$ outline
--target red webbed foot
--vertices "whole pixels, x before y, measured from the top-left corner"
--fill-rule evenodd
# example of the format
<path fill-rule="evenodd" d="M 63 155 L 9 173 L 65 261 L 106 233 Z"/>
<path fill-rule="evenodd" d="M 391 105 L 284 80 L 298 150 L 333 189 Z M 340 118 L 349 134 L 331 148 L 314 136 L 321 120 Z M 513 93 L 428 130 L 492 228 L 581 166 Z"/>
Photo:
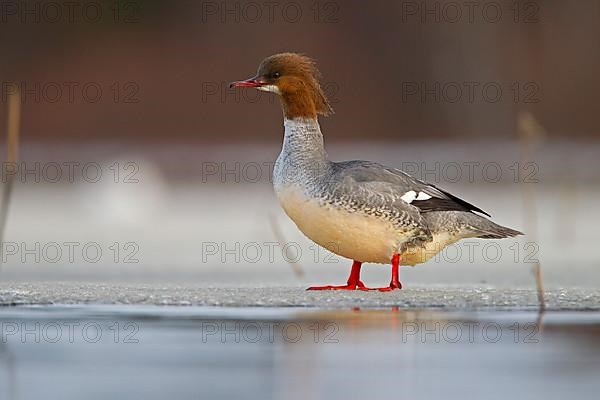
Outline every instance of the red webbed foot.
<path fill-rule="evenodd" d="M 360 270 L 362 263 L 354 260 L 352 267 L 350 275 L 346 285 L 334 286 L 330 285 L 324 286 L 316 286 L 310 287 L 306 290 L 372 290 L 367 288 L 361 280 L 360 282 Z"/>
<path fill-rule="evenodd" d="M 387 292 L 402 289 L 402 285 L 399 279 L 399 271 L 400 255 L 396 253 L 392 258 L 392 278 L 389 286 L 386 287 L 373 289 L 366 287 L 362 281 L 360 281 L 360 270 L 362 263 L 357 261 L 353 262 L 351 273 L 346 285 L 335 286 L 331 285 L 323 286 L 316 286 L 310 287 L 306 290 L 357 290 L 368 291 L 377 290 L 383 292 Z"/>
<path fill-rule="evenodd" d="M 402 289 L 402 286 L 400 282 L 399 281 L 397 282 L 391 282 L 389 286 L 388 287 L 378 288 L 377 290 L 381 291 L 382 292 L 387 292 L 395 290 L 399 290 Z"/>
<path fill-rule="evenodd" d="M 357 284 L 351 284 L 335 286 L 331 285 L 323 286 L 315 286 L 307 288 L 306 290 L 370 290 L 360 281 L 358 281 Z"/>

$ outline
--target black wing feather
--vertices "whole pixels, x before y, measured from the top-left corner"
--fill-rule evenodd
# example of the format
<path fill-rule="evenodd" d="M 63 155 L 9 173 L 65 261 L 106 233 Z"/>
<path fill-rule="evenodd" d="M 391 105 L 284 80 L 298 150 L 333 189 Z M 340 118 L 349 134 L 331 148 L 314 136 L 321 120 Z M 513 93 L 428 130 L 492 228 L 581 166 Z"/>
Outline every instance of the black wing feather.
<path fill-rule="evenodd" d="M 418 208 L 423 212 L 440 211 L 455 211 L 478 212 L 491 218 L 491 215 L 477 207 L 431 184 L 427 184 L 432 187 L 433 187 L 445 195 L 448 198 L 432 197 L 426 200 L 414 200 L 411 204 Z"/>
<path fill-rule="evenodd" d="M 470 203 L 469 203 L 434 185 L 411 176 L 403 171 L 394 169 L 393 171 L 397 173 L 400 172 L 405 176 L 413 180 L 413 182 L 420 184 L 414 187 L 415 192 L 421 191 L 432 197 L 426 200 L 413 200 L 410 204 L 418 208 L 421 212 L 444 211 L 455 211 L 478 212 L 491 218 L 491 215 Z M 422 185 L 425 187 L 418 187 Z"/>

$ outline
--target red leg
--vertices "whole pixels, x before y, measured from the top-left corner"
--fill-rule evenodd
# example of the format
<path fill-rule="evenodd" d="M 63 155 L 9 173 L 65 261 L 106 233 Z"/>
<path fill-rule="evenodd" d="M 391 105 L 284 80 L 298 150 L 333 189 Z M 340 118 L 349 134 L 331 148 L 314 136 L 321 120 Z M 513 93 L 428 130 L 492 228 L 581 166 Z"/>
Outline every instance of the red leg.
<path fill-rule="evenodd" d="M 370 290 L 365 287 L 364 283 L 360 281 L 360 271 L 362 263 L 358 261 L 353 261 L 351 272 L 346 285 L 338 286 L 330 286 L 332 285 L 324 286 L 317 286 L 310 287 L 306 290 Z"/>
<path fill-rule="evenodd" d="M 380 288 L 379 287 L 379 291 L 385 292 L 403 288 L 399 279 L 399 272 L 400 254 L 395 254 L 392 258 L 392 276 L 390 284 L 388 287 Z"/>

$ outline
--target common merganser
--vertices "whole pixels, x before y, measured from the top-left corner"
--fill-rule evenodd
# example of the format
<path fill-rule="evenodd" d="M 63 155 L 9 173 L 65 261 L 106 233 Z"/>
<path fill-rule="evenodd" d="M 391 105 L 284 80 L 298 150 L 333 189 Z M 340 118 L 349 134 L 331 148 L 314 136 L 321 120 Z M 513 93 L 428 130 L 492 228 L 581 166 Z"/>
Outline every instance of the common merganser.
<path fill-rule="evenodd" d="M 398 169 L 367 161 L 332 162 L 328 160 L 317 115 L 328 116 L 332 110 L 318 80 L 320 76 L 313 60 L 303 55 L 292 53 L 280 53 L 262 60 L 255 77 L 243 81 L 231 82 L 230 87 L 252 88 L 277 94 L 280 98 L 284 116 L 284 137 L 282 150 L 274 166 L 273 185 L 282 208 L 306 236 L 319 245 L 340 256 L 353 260 L 350 276 L 346 285 L 311 287 L 307 290 L 369 290 L 360 279 L 361 263 L 392 264 L 391 285 L 377 290 L 388 291 L 403 288 L 399 279 L 399 265 L 414 265 L 426 262 L 450 244 L 465 238 L 499 239 L 523 234 L 518 231 L 498 225 L 480 215 L 490 216 L 477 207 L 431 184 L 415 178 Z"/>

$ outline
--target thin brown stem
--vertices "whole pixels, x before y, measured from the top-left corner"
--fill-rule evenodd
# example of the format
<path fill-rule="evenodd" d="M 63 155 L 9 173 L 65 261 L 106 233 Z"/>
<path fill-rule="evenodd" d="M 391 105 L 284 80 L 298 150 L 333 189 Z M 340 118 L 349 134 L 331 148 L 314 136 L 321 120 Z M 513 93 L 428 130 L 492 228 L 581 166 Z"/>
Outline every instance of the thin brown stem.
<path fill-rule="evenodd" d="M 8 98 L 7 140 L 6 164 L 15 164 L 18 162 L 19 150 L 20 128 L 21 112 L 20 108 L 21 104 L 21 95 L 18 89 L 11 93 Z M 8 174 L 4 186 L 2 194 L 2 201 L 0 204 L 0 246 L 2 246 L 6 229 L 10 203 L 14 182 L 14 174 Z M 2 257 L 0 257 L 0 272 L 2 265 Z"/>

